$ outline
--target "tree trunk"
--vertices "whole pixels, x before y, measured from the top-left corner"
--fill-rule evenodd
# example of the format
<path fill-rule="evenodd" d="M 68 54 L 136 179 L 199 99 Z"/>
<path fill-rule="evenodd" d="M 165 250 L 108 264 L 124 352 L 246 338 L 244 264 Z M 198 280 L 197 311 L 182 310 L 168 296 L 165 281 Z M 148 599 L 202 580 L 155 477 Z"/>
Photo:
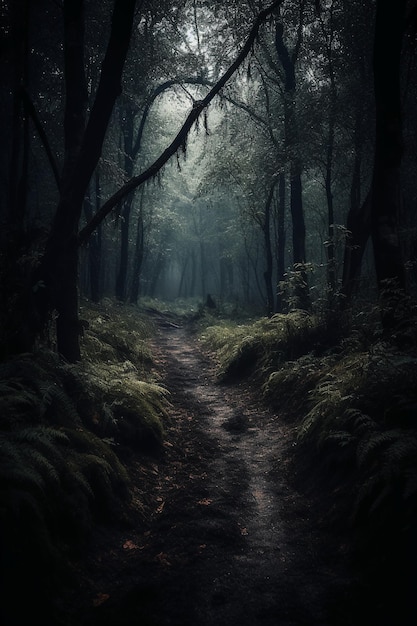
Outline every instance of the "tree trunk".
<path fill-rule="evenodd" d="M 341 293 L 342 297 L 340 304 L 342 308 L 350 307 L 354 287 L 359 278 L 362 260 L 366 245 L 370 236 L 371 226 L 371 199 L 369 193 L 361 205 L 362 190 L 361 181 L 362 157 L 364 104 L 362 99 L 357 98 L 356 103 L 354 134 L 353 140 L 354 148 L 354 154 L 350 194 L 350 201 L 346 224 L 347 230 L 344 253 L 342 282 Z M 365 87 L 365 69 L 363 57 L 360 64 L 362 87 Z"/>
<path fill-rule="evenodd" d="M 130 300 L 130 304 L 137 304 L 138 302 L 140 291 L 140 283 L 144 254 L 144 234 L 143 211 L 143 192 L 140 201 L 139 213 L 138 217 L 137 226 L 136 239 L 135 254 L 133 266 L 133 270 Z"/>
<path fill-rule="evenodd" d="M 126 281 L 128 268 L 129 248 L 130 217 L 133 199 L 133 197 L 130 197 L 125 200 L 123 210 L 120 217 L 121 226 L 120 227 L 120 234 L 121 238 L 119 267 L 116 279 L 116 297 L 120 302 L 124 302 L 126 299 Z"/>
<path fill-rule="evenodd" d="M 406 0 L 400 0 L 394 3 L 389 0 L 378 0 L 377 5 L 374 52 L 374 83 L 376 110 L 376 139 L 372 194 L 372 217 L 371 226 L 376 272 L 381 301 L 382 322 L 385 328 L 390 328 L 395 322 L 395 309 L 405 289 L 405 274 L 398 233 L 398 221 L 401 191 L 400 184 L 400 170 L 403 150 L 401 108 L 400 69 L 401 52 L 405 21 Z"/>
<path fill-rule="evenodd" d="M 88 244 L 88 266 L 90 290 L 90 295 L 93 302 L 98 303 L 101 298 L 100 276 L 101 262 L 101 226 L 99 226 L 89 239 Z M 92 208 L 93 204 L 91 193 L 88 193 L 85 200 L 84 207 L 87 222 L 91 219 L 93 212 Z M 96 170 L 95 179 L 95 193 L 96 207 L 98 206 L 99 190 L 99 178 L 98 173 Z"/>
<path fill-rule="evenodd" d="M 188 253 L 183 260 L 178 291 L 178 296 L 179 298 L 184 297 L 188 296 L 187 295 L 186 289 L 184 289 L 185 280 L 188 263 L 190 257 Z"/>
<path fill-rule="evenodd" d="M 328 132 L 326 158 L 325 187 L 328 213 L 328 241 L 326 249 L 327 251 L 327 269 L 329 298 L 331 301 L 336 291 L 337 280 L 335 252 L 334 233 L 334 210 L 332 185 L 333 169 L 333 159 L 335 132 L 336 94 L 335 80 L 332 67 L 330 71 L 331 79 L 331 87 L 330 108 L 328 126 Z"/>
<path fill-rule="evenodd" d="M 218 248 L 219 246 L 219 268 L 220 284 L 220 288 L 219 293 L 222 300 L 226 299 L 227 295 L 227 258 L 223 254 L 223 248 L 219 240 Z"/>
<path fill-rule="evenodd" d="M 54 307 L 57 312 L 57 342 L 58 352 L 71 363 L 80 359 L 78 313 L 78 251 L 74 242 L 78 240 L 78 229 L 85 193 L 100 156 L 107 128 L 115 101 L 121 91 L 121 77 L 130 39 L 136 0 L 115 0 L 109 44 L 103 61 L 101 75 L 95 100 L 85 132 L 81 133 L 82 120 L 79 115 L 83 105 L 84 92 L 83 35 L 83 0 L 64 2 L 66 48 L 65 57 L 67 95 L 65 116 L 66 156 L 60 199 L 41 266 L 41 276 L 46 287 L 46 298 L 41 306 L 44 321 Z"/>
<path fill-rule="evenodd" d="M 164 254 L 162 248 L 158 251 L 158 255 L 154 265 L 154 271 L 150 283 L 149 289 L 149 293 L 150 297 L 155 297 L 156 289 L 160 276 L 165 264 L 164 259 Z"/>
<path fill-rule="evenodd" d="M 28 186 L 29 140 L 29 118 L 26 101 L 23 95 L 28 79 L 29 18 L 30 4 L 27 0 L 17 0 L 12 5 L 12 17 L 14 64 L 15 73 L 13 91 L 12 143 L 10 166 L 9 193 L 9 219 L 17 234 L 23 230 L 23 222 L 25 214 Z"/>
<path fill-rule="evenodd" d="M 191 253 L 191 268 L 190 289 L 190 296 L 193 297 L 196 295 L 196 276 L 197 272 L 196 263 L 196 254 L 194 248 Z"/>
<path fill-rule="evenodd" d="M 203 298 L 206 296 L 206 276 L 207 272 L 206 263 L 206 253 L 204 241 L 202 240 L 202 236 L 200 236 L 199 249 L 200 247 L 200 268 L 201 290 L 201 294 Z"/>
<path fill-rule="evenodd" d="M 275 187 L 278 181 L 277 177 L 273 182 L 269 191 L 264 210 L 264 221 L 262 227 L 264 238 L 266 268 L 263 275 L 264 277 L 266 292 L 266 311 L 268 318 L 274 313 L 274 295 L 272 283 L 273 269 L 273 258 L 271 240 L 271 214 L 273 198 Z"/>
<path fill-rule="evenodd" d="M 277 279 L 278 287 L 283 280 L 284 280 L 285 270 L 285 174 L 281 173 L 279 176 L 279 197 L 277 206 L 276 229 L 276 247 Z M 278 288 L 276 302 L 276 312 L 282 312 L 283 306 L 280 289 Z"/>
<path fill-rule="evenodd" d="M 307 309 L 311 307 L 305 266 L 306 260 L 305 237 L 305 226 L 302 193 L 302 182 L 301 178 L 302 170 L 301 158 L 299 152 L 299 140 L 295 101 L 296 83 L 295 70 L 296 54 L 290 55 L 289 51 L 283 40 L 283 27 L 282 23 L 277 23 L 275 34 L 275 45 L 278 57 L 282 65 L 285 77 L 284 86 L 284 119 L 285 141 L 290 163 L 290 206 L 292 221 L 293 262 L 295 271 L 299 272 L 300 279 L 297 283 L 297 287 L 295 295 L 300 308 Z M 298 49 L 298 41 L 295 49 Z"/>
<path fill-rule="evenodd" d="M 347 226 L 348 234 L 346 239 L 344 255 L 342 286 L 341 293 L 343 297 L 342 305 L 345 308 L 350 305 L 355 283 L 359 276 L 363 255 L 370 236 L 371 228 L 371 194 L 368 194 L 361 206 L 357 204 L 351 204 L 347 218 Z"/>
<path fill-rule="evenodd" d="M 130 218 L 134 195 L 134 190 L 124 201 L 120 217 L 120 232 L 121 230 L 119 269 L 116 279 L 116 298 L 123 303 L 126 299 L 126 283 L 128 267 Z M 125 172 L 128 178 L 132 178 L 133 172 L 134 155 L 133 152 L 133 128 L 135 115 L 133 109 L 123 107 L 122 110 L 124 119 L 122 121 L 123 127 L 123 131 L 122 135 L 123 139 L 124 167 Z"/>

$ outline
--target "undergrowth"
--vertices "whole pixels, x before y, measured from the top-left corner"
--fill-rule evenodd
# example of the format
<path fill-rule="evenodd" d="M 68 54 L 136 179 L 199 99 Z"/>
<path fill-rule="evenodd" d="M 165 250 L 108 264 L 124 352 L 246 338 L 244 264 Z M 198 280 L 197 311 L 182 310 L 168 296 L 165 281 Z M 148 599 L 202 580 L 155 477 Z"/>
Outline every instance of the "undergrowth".
<path fill-rule="evenodd" d="M 255 321 L 243 323 L 233 322 L 229 320 L 213 320 L 213 325 L 207 325 L 201 334 L 201 342 L 214 353 L 218 361 L 218 378 L 224 381 L 230 380 L 249 374 L 255 374 L 259 378 L 263 378 L 281 364 L 314 350 L 318 352 L 323 348 L 320 343 L 323 333 L 320 324 L 316 318 L 303 311 L 295 311 L 288 314 L 276 314 L 270 318 L 262 318 Z"/>
<path fill-rule="evenodd" d="M 0 577 L 8 582 L 3 585 L 0 602 L 7 612 L 10 593 L 29 579 L 42 579 L 41 589 L 47 589 L 63 576 L 68 555 L 84 548 L 95 525 L 102 523 L 130 523 L 132 488 L 126 466 L 126 455 L 138 454 L 149 455 L 159 450 L 163 435 L 163 422 L 168 404 L 165 390 L 153 380 L 151 369 L 152 359 L 147 342 L 152 333 L 152 326 L 133 309 L 128 311 L 108 302 L 104 306 L 94 307 L 85 302 L 82 312 L 86 329 L 82 343 L 83 361 L 73 366 L 62 362 L 54 352 L 43 349 L 34 354 L 22 354 L 0 364 L 0 529 L 2 557 Z M 135 511 L 146 518 L 146 493 L 143 503 L 139 502 L 135 488 Z"/>
<path fill-rule="evenodd" d="M 417 580 L 417 346 L 408 324 L 386 336 L 368 324 L 364 315 L 354 329 L 346 334 L 339 319 L 339 328 L 328 329 L 321 318 L 298 311 L 285 315 L 278 315 L 246 324 L 216 321 L 202 330 L 201 339 L 203 346 L 214 354 L 218 364 L 218 377 L 223 382 L 247 376 L 261 392 L 263 400 L 275 410 L 278 418 L 290 420 L 297 426 L 298 441 L 293 461 L 294 473 L 299 475 L 301 489 L 311 489 L 320 497 L 326 490 L 328 505 L 323 522 L 350 528 L 353 533 L 357 554 L 370 564 L 373 578 L 380 580 L 389 573 L 387 580 L 393 581 L 390 570 L 395 571 L 405 590 L 407 580 Z"/>

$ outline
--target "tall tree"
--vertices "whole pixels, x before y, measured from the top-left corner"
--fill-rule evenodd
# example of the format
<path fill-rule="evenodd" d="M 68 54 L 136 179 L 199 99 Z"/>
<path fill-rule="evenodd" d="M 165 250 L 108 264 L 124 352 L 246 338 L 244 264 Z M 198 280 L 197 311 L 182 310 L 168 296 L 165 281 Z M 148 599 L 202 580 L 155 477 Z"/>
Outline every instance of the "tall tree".
<path fill-rule="evenodd" d="M 376 134 L 374 167 L 372 185 L 372 203 L 371 226 L 377 280 L 382 300 L 382 320 L 385 327 L 390 327 L 395 321 L 395 302 L 405 287 L 405 275 L 398 230 L 398 225 L 401 196 L 401 165 L 403 150 L 401 101 L 401 54 L 405 23 L 406 0 L 399 0 L 394 4 L 388 0 L 377 0 L 374 49 L 374 80 L 376 115 Z"/>
<path fill-rule="evenodd" d="M 73 2 L 67 0 L 64 4 L 65 28 L 65 71 L 67 89 L 65 119 L 66 153 L 59 201 L 37 279 L 44 281 L 45 289 L 38 292 L 44 297 L 40 303 L 41 322 L 45 322 L 52 307 L 57 310 L 57 343 L 59 352 L 70 362 L 80 360 L 78 310 L 78 228 L 84 199 L 90 180 L 99 160 L 107 128 L 114 104 L 121 91 L 121 77 L 129 45 L 134 16 L 135 0 L 115 0 L 109 41 L 103 63 L 96 95 L 87 125 L 83 132 L 83 112 L 85 108 L 85 85 L 84 81 L 83 36 L 84 24 L 83 19 L 84 1 L 80 0 Z"/>
<path fill-rule="evenodd" d="M 281 20 L 277 19 L 275 27 L 275 49 L 284 73 L 284 109 L 285 141 L 289 157 L 290 181 L 290 206 L 292 221 L 293 266 L 299 270 L 301 279 L 298 284 L 296 297 L 300 308 L 310 308 L 310 300 L 308 292 L 307 276 L 304 268 L 306 261 L 306 255 L 305 240 L 306 234 L 303 205 L 302 190 L 302 168 L 296 106 L 296 67 L 303 34 L 303 22 L 305 2 L 300 0 L 299 21 L 296 40 L 291 52 L 284 40 L 284 27 Z"/>
<path fill-rule="evenodd" d="M 387 0 L 378 0 L 376 4 L 375 29 L 373 52 L 373 79 L 376 122 L 375 127 L 375 146 L 371 190 L 360 205 L 357 196 L 358 172 L 354 172 L 351 195 L 351 206 L 347 220 L 347 226 L 351 234 L 348 240 L 345 254 L 342 292 L 348 304 L 351 298 L 354 281 L 359 272 L 364 250 L 369 238 L 372 238 L 374 260 L 381 303 L 382 322 L 385 327 L 390 328 L 395 322 L 395 308 L 402 299 L 405 288 L 405 274 L 399 235 L 399 218 L 401 199 L 401 167 L 403 151 L 401 91 L 401 55 L 405 25 L 406 0 L 401 0 L 394 5 Z M 355 143 L 356 149 L 355 167 L 359 168 L 360 146 Z M 360 130 L 360 110 L 358 106 L 356 124 Z"/>

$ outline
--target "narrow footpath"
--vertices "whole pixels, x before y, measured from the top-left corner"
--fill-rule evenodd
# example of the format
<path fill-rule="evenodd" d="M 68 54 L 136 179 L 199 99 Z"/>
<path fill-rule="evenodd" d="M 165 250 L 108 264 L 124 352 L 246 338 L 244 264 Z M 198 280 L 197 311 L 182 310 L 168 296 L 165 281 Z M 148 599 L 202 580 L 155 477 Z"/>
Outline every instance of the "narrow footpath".
<path fill-rule="evenodd" d="M 187 329 L 166 318 L 157 320 L 159 330 L 152 346 L 161 383 L 169 389 L 171 407 L 163 454 L 149 469 L 154 487 L 150 497 L 155 511 L 147 529 L 127 534 L 123 529 L 107 557 L 103 546 L 99 564 L 96 558 L 91 564 L 91 577 L 97 576 L 97 568 L 107 567 L 107 575 L 97 579 L 97 594 L 83 623 L 92 625 L 192 626 L 346 626 L 359 623 L 350 616 L 356 587 L 345 560 L 345 547 L 341 539 L 320 529 L 319 518 L 323 513 L 292 487 L 289 478 L 289 461 L 295 441 L 293 429 L 276 415 L 267 411 L 245 384 L 226 386 L 216 382 L 213 363 L 200 349 L 198 342 Z"/>

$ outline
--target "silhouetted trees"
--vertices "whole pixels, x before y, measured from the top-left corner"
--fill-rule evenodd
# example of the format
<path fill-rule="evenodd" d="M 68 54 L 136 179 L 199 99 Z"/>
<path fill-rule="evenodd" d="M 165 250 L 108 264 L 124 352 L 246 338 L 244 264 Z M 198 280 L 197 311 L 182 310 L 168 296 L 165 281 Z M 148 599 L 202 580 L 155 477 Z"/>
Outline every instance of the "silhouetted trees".
<path fill-rule="evenodd" d="M 80 359 L 78 308 L 79 287 L 97 302 L 105 294 L 136 303 L 141 294 L 217 297 L 261 304 L 268 315 L 289 307 L 336 306 L 341 297 L 345 307 L 354 304 L 364 257 L 372 241 L 373 260 L 385 326 L 394 324 L 392 307 L 415 282 L 412 268 L 416 266 L 413 206 L 417 193 L 410 175 L 409 140 L 415 141 L 412 94 L 417 90 L 414 74 L 405 68 L 405 46 L 409 67 L 415 62 L 412 30 L 416 13 L 414 2 L 368 2 L 285 0 L 261 5 L 257 14 L 251 2 L 212 7 L 204 2 L 153 3 L 117 0 L 92 7 L 79 0 L 62 4 L 41 2 L 35 11 L 28 0 L 2 3 L 1 49 L 1 99 L 4 140 L 0 155 L 2 169 L 1 314 L 3 354 L 30 349 L 55 321 L 57 349 L 69 362 Z M 164 167 L 176 154 L 178 171 L 172 175 Z M 81 260 L 83 281 L 79 282 L 80 246 L 89 247 Z M 182 175 L 190 180 L 180 191 Z M 119 228 L 112 230 L 113 215 Z"/>

